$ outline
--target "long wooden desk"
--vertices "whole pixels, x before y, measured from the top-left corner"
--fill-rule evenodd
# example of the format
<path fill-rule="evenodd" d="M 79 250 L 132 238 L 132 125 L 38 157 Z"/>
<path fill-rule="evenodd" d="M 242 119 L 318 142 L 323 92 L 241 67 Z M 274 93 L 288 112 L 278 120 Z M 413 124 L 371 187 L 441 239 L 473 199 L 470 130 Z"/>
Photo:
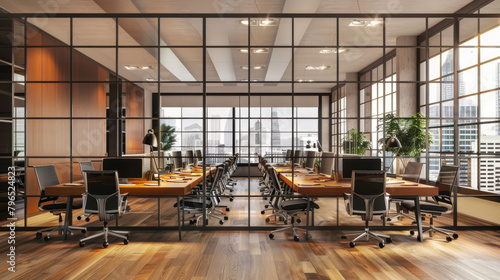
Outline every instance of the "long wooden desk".
<path fill-rule="evenodd" d="M 282 171 L 279 176 L 287 185 L 292 186 L 295 191 L 304 196 L 321 197 L 337 197 L 341 196 L 345 193 L 350 193 L 351 189 L 351 180 L 337 181 L 327 181 L 323 179 L 318 175 L 297 173 L 292 176 L 292 173 L 287 173 Z M 417 224 L 418 230 L 417 241 L 423 241 L 421 220 L 419 199 L 423 196 L 431 196 L 438 195 L 439 190 L 437 187 L 424 184 L 420 184 L 391 178 L 386 183 L 386 192 L 393 196 L 404 197 L 415 201 L 415 217 Z M 309 220 L 309 213 L 307 216 L 307 220 Z"/>
<path fill-rule="evenodd" d="M 179 205 L 179 197 L 187 194 L 199 183 L 203 180 L 203 170 L 201 169 L 194 168 L 188 171 L 183 171 L 179 174 L 168 174 L 160 176 L 162 180 L 159 187 L 157 181 L 135 180 L 130 180 L 133 185 L 125 184 L 120 184 L 120 192 L 133 196 L 170 197 L 177 197 L 177 205 Z M 65 220 L 63 234 L 63 239 L 67 239 L 67 229 L 72 223 L 72 207 L 71 207 L 74 197 L 81 197 L 85 192 L 85 187 L 82 181 L 80 186 L 62 184 L 45 187 L 45 195 L 50 196 L 64 196 L 68 198 Z M 179 239 L 181 239 L 180 207 L 177 207 L 178 215 L 178 221 Z M 215 168 L 207 168 L 205 176 L 208 176 Z M 181 180 L 184 182 L 173 182 L 168 180 Z M 160 209 L 158 209 L 158 220 L 160 220 Z"/>

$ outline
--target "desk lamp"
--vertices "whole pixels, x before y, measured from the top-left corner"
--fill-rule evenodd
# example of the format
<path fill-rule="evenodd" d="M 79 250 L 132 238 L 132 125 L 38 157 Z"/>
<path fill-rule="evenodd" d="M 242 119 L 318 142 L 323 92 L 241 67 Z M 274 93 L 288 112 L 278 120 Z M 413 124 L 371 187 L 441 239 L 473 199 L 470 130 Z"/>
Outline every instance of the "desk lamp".
<path fill-rule="evenodd" d="M 146 135 L 144 136 L 143 141 L 142 143 L 145 145 L 149 145 L 150 147 L 150 153 L 156 168 L 157 174 L 158 172 L 157 178 L 158 182 L 158 186 L 160 186 L 160 178 L 159 174 L 160 174 L 157 163 L 154 157 L 153 150 L 154 152 L 154 148 L 158 147 L 158 142 L 153 129 L 149 129 Z M 160 153 L 158 153 L 159 155 L 160 158 Z"/>
<path fill-rule="evenodd" d="M 388 149 L 398 148 L 396 152 L 393 152 L 391 164 L 386 171 L 389 171 L 393 164 L 394 160 L 395 160 L 398 153 L 402 147 L 401 143 L 400 142 L 395 135 L 392 135 L 386 142 L 385 148 Z"/>

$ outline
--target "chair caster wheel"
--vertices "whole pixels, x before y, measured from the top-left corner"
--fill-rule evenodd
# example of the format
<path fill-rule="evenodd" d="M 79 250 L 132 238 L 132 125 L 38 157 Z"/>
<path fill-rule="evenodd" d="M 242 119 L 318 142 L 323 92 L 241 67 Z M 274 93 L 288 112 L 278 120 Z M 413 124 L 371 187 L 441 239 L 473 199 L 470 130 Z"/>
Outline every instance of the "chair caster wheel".
<path fill-rule="evenodd" d="M 307 234 L 307 239 L 309 239 L 307 240 L 312 239 L 312 235 L 311 234 Z"/>
<path fill-rule="evenodd" d="M 458 234 L 454 233 L 453 235 L 453 239 L 457 239 L 459 237 Z"/>
<path fill-rule="evenodd" d="M 86 233 L 87 231 L 88 230 L 84 229 L 80 231 L 83 233 Z"/>
<path fill-rule="evenodd" d="M 36 235 L 36 239 L 40 239 L 42 237 L 42 233 L 41 232 L 37 232 Z"/>
<path fill-rule="evenodd" d="M 350 242 L 349 245 L 352 249 L 353 248 L 355 247 L 355 243 L 354 242 Z"/>
<path fill-rule="evenodd" d="M 391 218 L 387 218 L 387 222 L 391 222 L 393 220 Z"/>
<path fill-rule="evenodd" d="M 45 236 L 44 239 L 45 241 L 49 241 L 50 239 L 50 237 L 49 236 Z"/>
<path fill-rule="evenodd" d="M 79 243 L 79 247 L 84 247 L 85 246 L 85 242 L 81 241 Z"/>
<path fill-rule="evenodd" d="M 295 242 L 299 242 L 300 240 L 298 236 L 294 236 L 294 240 Z"/>
<path fill-rule="evenodd" d="M 301 223 L 301 219 L 299 218 L 297 219 L 296 220 L 297 223 Z"/>
<path fill-rule="evenodd" d="M 286 225 L 288 224 L 288 220 L 285 219 L 284 222 L 285 226 Z"/>
<path fill-rule="evenodd" d="M 447 241 L 451 242 L 453 240 L 452 237 L 448 236 L 446 238 Z"/>
<path fill-rule="evenodd" d="M 382 242 L 380 242 L 379 245 L 380 248 L 384 248 L 385 246 L 386 245 Z"/>
<path fill-rule="evenodd" d="M 208 226 L 209 221 L 207 218 L 205 221 L 206 226 L 207 224 Z"/>
<path fill-rule="evenodd" d="M 392 243 L 392 238 L 386 238 L 386 243 L 388 244 Z"/>
<path fill-rule="evenodd" d="M 191 225 L 196 223 L 196 221 L 195 220 L 191 220 L 190 219 L 189 224 L 191 224 Z"/>
<path fill-rule="evenodd" d="M 274 238 L 274 234 L 270 233 L 272 234 L 269 234 L 269 238 L 272 240 Z"/>
<path fill-rule="evenodd" d="M 232 198 L 230 198 L 231 203 L 234 199 Z"/>
<path fill-rule="evenodd" d="M 265 208 L 268 209 L 269 207 L 269 205 L 265 205 Z"/>
<path fill-rule="evenodd" d="M 261 210 L 261 214 L 265 214 L 265 213 L 264 209 L 262 212 Z"/>
<path fill-rule="evenodd" d="M 343 236 L 342 234 L 341 239 L 347 239 L 347 238 L 344 234 Z"/>
<path fill-rule="evenodd" d="M 80 215 L 79 217 L 78 215 L 77 220 L 81 220 L 82 219 Z"/>
<path fill-rule="evenodd" d="M 410 231 L 410 235 L 412 236 L 416 233 L 414 231 Z"/>
<path fill-rule="evenodd" d="M 269 217 L 265 219 L 265 222 L 268 223 L 270 222 L 270 218 Z"/>
<path fill-rule="evenodd" d="M 220 220 L 219 223 L 221 225 L 225 224 L 224 223 L 224 221 Z"/>
<path fill-rule="evenodd" d="M 384 214 L 383 216 L 382 214 L 380 217 L 381 220 L 384 220 L 385 218 Z M 387 218 L 387 221 L 390 221 L 390 218 Z"/>
<path fill-rule="evenodd" d="M 128 239 L 123 239 L 124 246 L 125 244 L 126 246 L 129 242 Z"/>
<path fill-rule="evenodd" d="M 90 218 L 88 217 L 84 219 L 86 220 L 84 221 L 89 222 L 90 220 Z"/>
<path fill-rule="evenodd" d="M 230 208 L 226 207 L 226 211 L 229 212 L 230 210 Z"/>
<path fill-rule="evenodd" d="M 103 248 L 107 248 L 109 246 L 109 242 L 103 242 Z"/>
<path fill-rule="evenodd" d="M 228 216 L 224 216 L 224 220 L 228 221 L 226 220 L 228 220 Z"/>
<path fill-rule="evenodd" d="M 263 197 L 263 200 L 267 200 L 267 197 Z"/>

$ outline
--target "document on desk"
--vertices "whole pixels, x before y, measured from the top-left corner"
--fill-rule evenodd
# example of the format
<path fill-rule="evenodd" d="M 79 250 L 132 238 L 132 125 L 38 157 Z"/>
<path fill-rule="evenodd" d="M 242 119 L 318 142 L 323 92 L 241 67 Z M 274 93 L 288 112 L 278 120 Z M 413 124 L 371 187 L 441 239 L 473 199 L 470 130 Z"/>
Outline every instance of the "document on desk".
<path fill-rule="evenodd" d="M 185 183 L 186 181 L 182 179 L 170 179 L 168 180 L 167 181 L 167 182 L 180 183 Z"/>
<path fill-rule="evenodd" d="M 387 181 L 386 184 L 403 184 L 406 182 L 402 181 L 394 181 L 390 180 L 392 181 Z"/>
<path fill-rule="evenodd" d="M 81 183 L 64 183 L 64 186 L 83 186 L 83 184 Z"/>

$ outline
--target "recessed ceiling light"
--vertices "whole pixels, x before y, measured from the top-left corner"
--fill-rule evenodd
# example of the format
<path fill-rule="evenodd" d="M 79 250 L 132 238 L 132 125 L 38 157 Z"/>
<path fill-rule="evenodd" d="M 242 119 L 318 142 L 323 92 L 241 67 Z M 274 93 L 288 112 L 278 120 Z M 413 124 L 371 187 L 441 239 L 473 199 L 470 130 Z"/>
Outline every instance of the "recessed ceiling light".
<path fill-rule="evenodd" d="M 249 81 L 253 82 L 257 82 L 261 80 L 258 79 L 253 79 Z M 241 81 L 246 82 L 248 82 L 248 79 L 241 79 Z"/>
<path fill-rule="evenodd" d="M 379 19 L 365 20 L 361 20 L 353 19 L 349 25 L 350 26 L 376 26 L 382 24 L 383 21 Z"/>
<path fill-rule="evenodd" d="M 263 65 L 255 65 L 257 66 L 252 66 L 252 69 L 255 70 L 260 70 L 265 69 L 265 66 Z M 248 66 L 243 66 L 245 65 L 239 67 L 244 70 L 248 70 L 249 69 Z"/>
<path fill-rule="evenodd" d="M 249 24 L 249 20 L 247 19 L 243 19 L 245 20 L 240 20 L 240 24 L 243 25 L 248 26 Z M 256 20 L 250 20 L 250 26 L 256 26 L 258 25 L 258 21 Z"/>
<path fill-rule="evenodd" d="M 331 65 L 322 65 L 318 66 L 308 65 L 304 68 L 307 70 L 325 70 L 331 68 Z"/>
<path fill-rule="evenodd" d="M 310 80 L 306 80 L 298 79 L 299 80 L 295 80 L 300 83 L 312 82 L 315 80 L 308 79 Z"/>
<path fill-rule="evenodd" d="M 342 48 L 333 48 L 329 49 L 324 49 L 320 50 L 319 54 L 327 54 L 338 53 L 336 52 L 340 53 L 343 53 L 348 51 L 348 49 Z"/>
<path fill-rule="evenodd" d="M 252 48 L 251 51 L 253 53 L 257 53 L 255 54 L 262 53 L 268 53 L 269 51 L 269 49 L 267 48 Z M 242 53 L 248 53 L 248 48 L 241 48 L 240 51 Z"/>
<path fill-rule="evenodd" d="M 278 19 L 266 18 L 268 19 L 260 20 L 259 22 L 259 26 L 277 26 L 279 21 Z"/>
<path fill-rule="evenodd" d="M 125 65 L 124 67 L 128 70 L 146 70 L 153 69 L 153 67 L 151 66 L 145 66 L 129 65 Z"/>

